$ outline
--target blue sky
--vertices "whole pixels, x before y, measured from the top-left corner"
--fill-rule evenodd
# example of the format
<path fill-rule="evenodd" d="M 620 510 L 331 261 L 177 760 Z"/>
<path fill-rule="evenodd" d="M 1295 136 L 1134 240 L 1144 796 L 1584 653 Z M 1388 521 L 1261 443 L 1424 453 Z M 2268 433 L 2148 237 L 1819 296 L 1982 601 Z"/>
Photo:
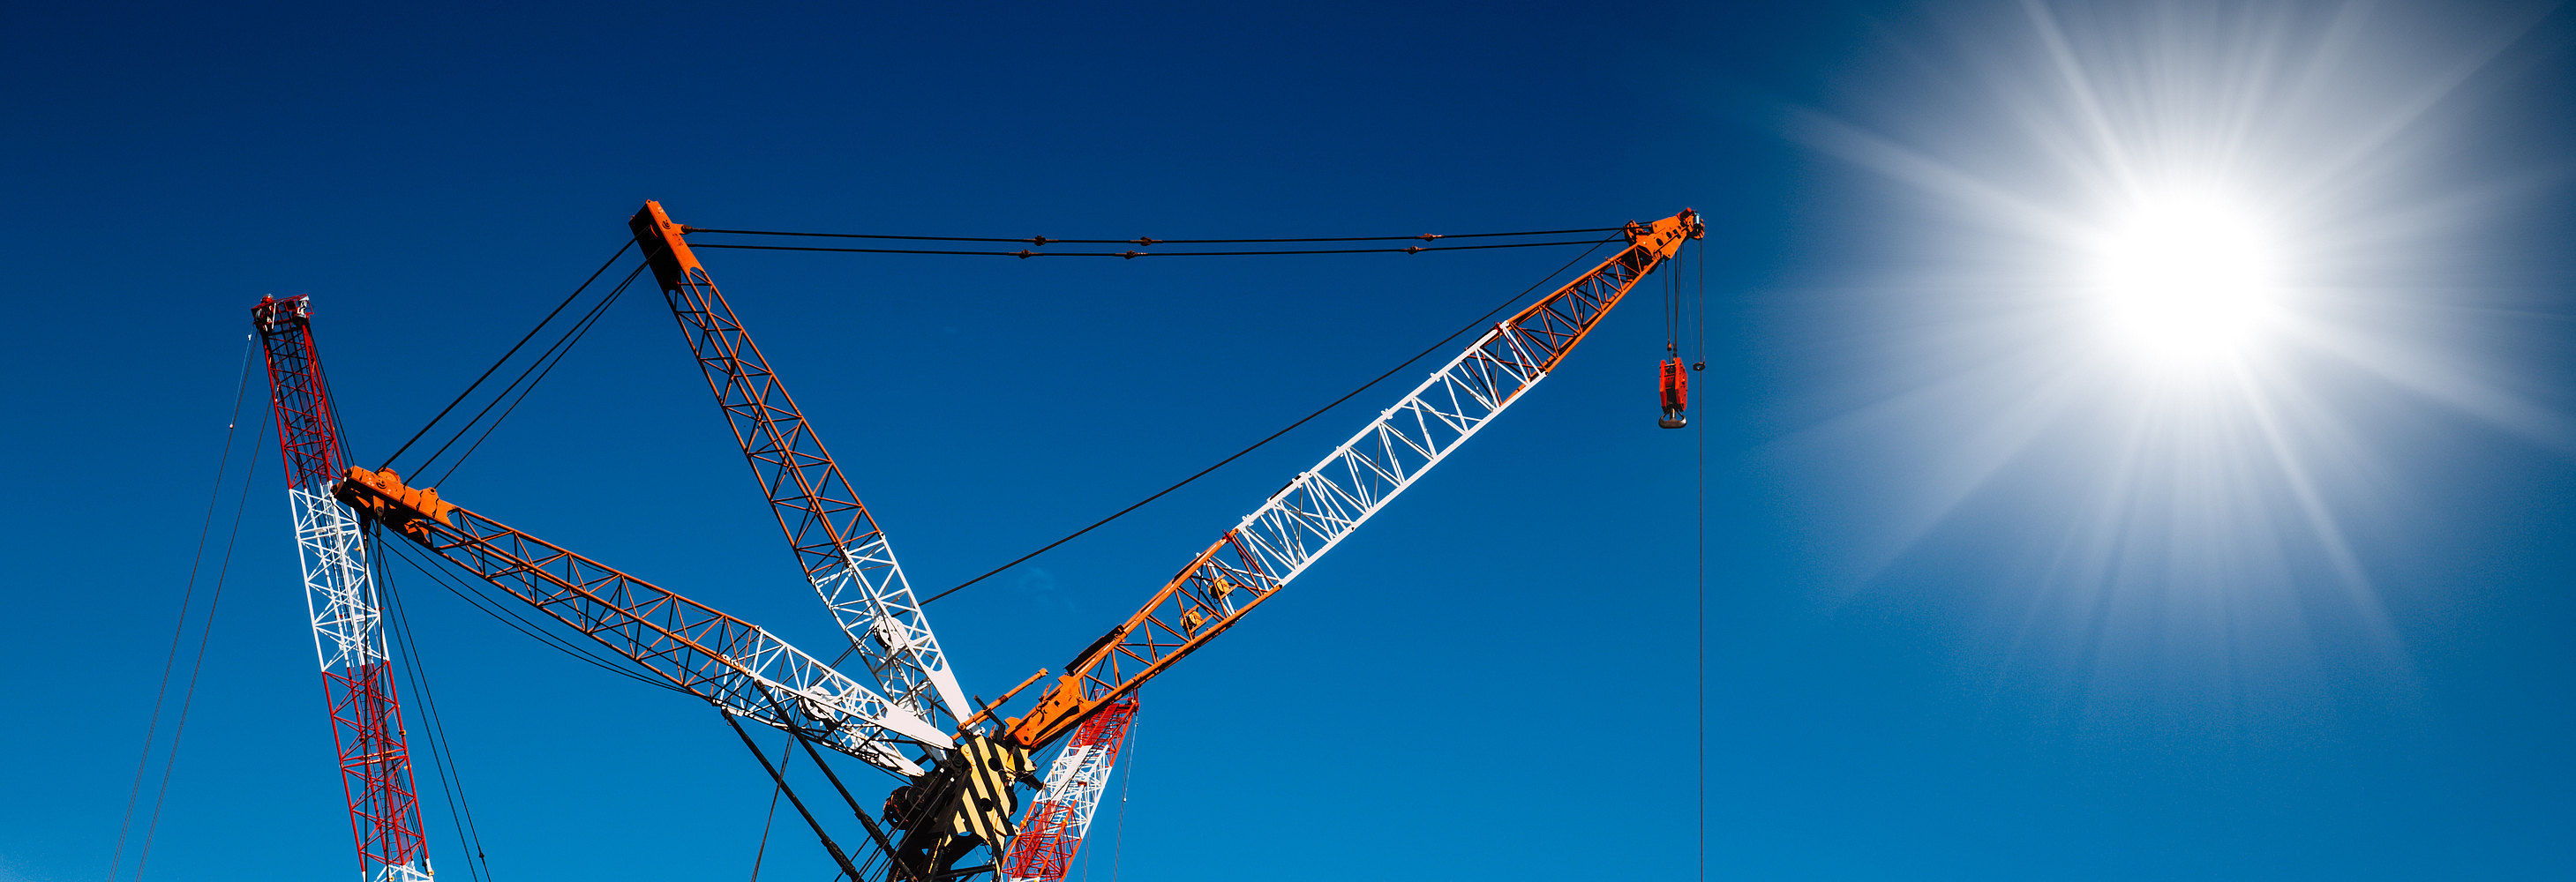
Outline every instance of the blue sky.
<path fill-rule="evenodd" d="M 959 12 L 814 6 L 68 7 L 21 11 L 8 31 L 7 255 L 26 330 L 7 430 L 0 718 L 0 881 L 107 880 L 225 437 L 252 302 L 306 293 L 358 459 L 384 457 L 613 251 L 645 198 L 696 226 L 982 236 L 1217 238 L 1585 228 L 1704 211 L 1707 342 L 1691 432 L 1657 430 L 1651 380 L 1664 329 L 1649 297 L 1617 312 L 1544 385 L 1241 627 L 1148 688 L 1122 795 L 1094 829 L 1083 879 L 1691 876 L 1696 699 L 1705 698 L 1708 876 L 1732 879 L 2552 878 L 2576 875 L 2570 487 L 2576 476 L 2570 13 L 2546 4 L 1840 4 L 1011 8 Z M 1573 256 L 1530 251 L 1098 262 L 705 251 L 707 263 L 926 589 L 952 585 L 1163 487 L 1381 373 Z M 403 595 L 496 879 L 748 877 L 769 782 L 703 706 L 573 662 L 412 576 Z M 835 635 L 796 573 L 659 301 L 633 290 L 442 489 L 449 498 L 818 647 Z M 144 877 L 345 879 L 353 866 L 271 446 L 244 451 L 261 416 L 256 378 L 178 655 L 183 686 L 220 560 L 230 561 Z M 990 695 L 1075 653 L 1261 498 L 1402 393 L 1392 382 L 1128 518 L 930 608 L 969 691 Z M 2265 310 L 2221 356 L 2184 360 L 2144 344 L 2099 275 L 2157 206 L 2222 204 L 2259 244 Z M 782 811 L 762 875 L 824 880 L 829 860 Z M 435 861 L 469 879 L 435 781 L 422 778 Z M 1696 671 L 1695 564 L 1706 549 L 1706 667 Z M 134 879 L 139 817 L 114 879 Z"/>

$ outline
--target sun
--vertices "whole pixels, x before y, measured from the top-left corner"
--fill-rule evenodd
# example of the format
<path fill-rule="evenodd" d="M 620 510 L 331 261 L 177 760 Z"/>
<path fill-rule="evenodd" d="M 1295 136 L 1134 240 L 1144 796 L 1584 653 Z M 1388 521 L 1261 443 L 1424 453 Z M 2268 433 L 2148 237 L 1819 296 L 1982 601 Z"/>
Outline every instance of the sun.
<path fill-rule="evenodd" d="M 2277 311 L 2277 260 L 2270 233 L 2257 215 L 2222 197 L 2200 192 L 2139 199 L 2105 228 L 2096 250 L 2092 281 L 2107 328 L 2121 344 L 2161 369 L 2202 367 L 2231 362 L 2259 338 Z"/>

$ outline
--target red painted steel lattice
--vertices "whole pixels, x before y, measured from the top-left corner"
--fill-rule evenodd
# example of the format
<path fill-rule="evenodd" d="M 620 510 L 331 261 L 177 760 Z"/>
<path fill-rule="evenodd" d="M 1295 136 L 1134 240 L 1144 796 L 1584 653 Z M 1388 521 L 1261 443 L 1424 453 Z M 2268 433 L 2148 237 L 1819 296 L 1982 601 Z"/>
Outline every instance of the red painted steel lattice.
<path fill-rule="evenodd" d="M 1081 846 L 1088 818 L 1078 818 L 1080 795 L 1048 792 L 1032 805 L 1018 836 L 1013 839 L 1004 863 L 1004 879 L 1053 881 L 1065 879 Z M 1104 772 L 1113 766 L 1138 706 L 1132 693 L 1118 699 L 1079 726 L 1064 750 L 1070 752 L 1095 748 L 1106 751 L 1096 762 Z M 1092 806 L 1097 806 L 1097 794 L 1091 794 Z M 1104 786 L 1105 780 L 1092 786 Z"/>
<path fill-rule="evenodd" d="M 363 880 L 426 877 L 425 843 L 392 667 L 387 657 L 372 586 L 364 583 L 364 570 L 346 572 L 308 561 L 308 591 L 314 577 L 354 582 L 332 585 L 347 601 L 341 609 L 317 613 L 317 628 L 328 622 L 328 633 L 317 634 L 330 717 Z M 280 445 L 290 492 L 303 504 L 331 505 L 330 490 L 345 462 L 338 427 L 308 322 L 310 312 L 307 297 L 265 298 L 254 307 L 254 324 L 262 339 Z M 350 547 L 334 550 L 362 562 L 352 515 L 337 512 L 333 524 L 347 525 L 345 533 L 328 533 L 299 508 L 299 543 L 309 546 L 345 541 Z M 356 651 L 325 649 L 353 634 Z"/>

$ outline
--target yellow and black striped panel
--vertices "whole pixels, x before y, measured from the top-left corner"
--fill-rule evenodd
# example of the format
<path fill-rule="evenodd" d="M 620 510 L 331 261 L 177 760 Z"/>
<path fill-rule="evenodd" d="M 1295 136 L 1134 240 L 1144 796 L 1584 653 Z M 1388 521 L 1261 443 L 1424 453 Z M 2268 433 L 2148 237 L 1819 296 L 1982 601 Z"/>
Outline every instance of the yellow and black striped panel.
<path fill-rule="evenodd" d="M 973 834 L 992 846 L 998 855 L 1006 841 L 1017 833 L 1012 818 L 1018 805 L 1013 781 L 1035 771 L 1028 750 L 1002 744 L 989 737 L 969 735 L 957 740 L 958 757 L 965 762 L 962 790 L 955 814 L 951 820 L 953 830 L 960 834 Z"/>

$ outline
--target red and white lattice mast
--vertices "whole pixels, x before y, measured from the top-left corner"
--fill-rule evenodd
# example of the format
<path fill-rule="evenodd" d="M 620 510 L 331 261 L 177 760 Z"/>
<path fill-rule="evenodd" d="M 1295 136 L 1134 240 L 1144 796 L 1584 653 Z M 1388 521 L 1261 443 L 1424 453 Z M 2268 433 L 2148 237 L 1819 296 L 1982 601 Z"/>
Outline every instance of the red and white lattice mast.
<path fill-rule="evenodd" d="M 1023 818 L 1019 835 L 1012 839 L 1002 863 L 1002 875 L 1007 882 L 1059 882 L 1067 877 L 1109 781 L 1117 756 L 1137 711 L 1136 694 L 1130 692 L 1081 724 L 1051 765 L 1044 788 Z"/>
<path fill-rule="evenodd" d="M 358 514 L 330 492 L 346 466 L 338 426 L 308 325 L 309 299 L 299 296 L 285 299 L 265 298 L 254 307 L 254 324 L 263 342 L 302 573 L 363 882 L 429 882 L 431 875 L 379 601 Z"/>

